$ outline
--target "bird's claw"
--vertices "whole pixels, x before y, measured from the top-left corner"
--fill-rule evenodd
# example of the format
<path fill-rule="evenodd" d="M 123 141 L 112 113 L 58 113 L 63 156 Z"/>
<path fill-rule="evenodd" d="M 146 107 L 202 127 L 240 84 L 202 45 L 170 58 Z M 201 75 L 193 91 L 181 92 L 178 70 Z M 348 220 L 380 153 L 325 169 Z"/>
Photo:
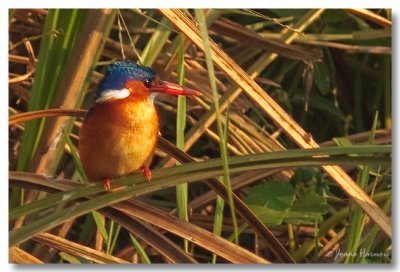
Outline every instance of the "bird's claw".
<path fill-rule="evenodd" d="M 140 169 L 141 173 L 143 173 L 146 177 L 149 182 L 150 182 L 152 177 L 150 169 L 146 166 L 142 166 Z"/>
<path fill-rule="evenodd" d="M 103 183 L 104 185 L 104 187 L 106 191 L 110 191 L 111 189 L 111 180 L 109 178 L 105 178 Z"/>

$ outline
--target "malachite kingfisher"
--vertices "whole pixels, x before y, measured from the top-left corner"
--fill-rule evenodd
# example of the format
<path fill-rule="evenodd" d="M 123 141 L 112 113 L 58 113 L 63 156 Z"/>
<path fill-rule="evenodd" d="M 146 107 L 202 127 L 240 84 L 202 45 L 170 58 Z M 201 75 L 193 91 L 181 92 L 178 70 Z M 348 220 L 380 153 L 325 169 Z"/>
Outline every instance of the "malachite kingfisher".
<path fill-rule="evenodd" d="M 130 61 L 117 61 L 108 66 L 104 77 L 97 88 L 94 105 L 90 108 L 84 120 L 80 131 L 79 144 L 79 154 L 84 170 L 89 181 L 103 181 L 106 190 L 110 190 L 110 183 L 111 179 L 122 177 L 138 171 L 144 173 L 150 182 L 151 173 L 148 167 L 151 162 L 159 133 L 159 122 L 157 112 L 154 106 L 153 101 L 157 93 L 163 93 L 173 95 L 200 96 L 200 92 L 168 82 L 160 80 L 153 70 L 149 68 Z"/>

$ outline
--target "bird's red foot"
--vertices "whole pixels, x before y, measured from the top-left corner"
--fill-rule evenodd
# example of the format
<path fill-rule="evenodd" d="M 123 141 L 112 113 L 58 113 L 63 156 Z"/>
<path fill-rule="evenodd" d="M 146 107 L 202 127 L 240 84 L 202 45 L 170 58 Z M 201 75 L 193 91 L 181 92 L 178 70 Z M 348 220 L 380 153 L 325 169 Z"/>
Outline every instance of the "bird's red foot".
<path fill-rule="evenodd" d="M 150 169 L 146 166 L 142 166 L 140 169 L 140 170 L 146 177 L 149 182 L 150 182 L 152 177 Z"/>
<path fill-rule="evenodd" d="M 104 185 L 104 187 L 106 191 L 110 191 L 111 189 L 111 180 L 109 178 L 105 178 L 103 183 Z"/>

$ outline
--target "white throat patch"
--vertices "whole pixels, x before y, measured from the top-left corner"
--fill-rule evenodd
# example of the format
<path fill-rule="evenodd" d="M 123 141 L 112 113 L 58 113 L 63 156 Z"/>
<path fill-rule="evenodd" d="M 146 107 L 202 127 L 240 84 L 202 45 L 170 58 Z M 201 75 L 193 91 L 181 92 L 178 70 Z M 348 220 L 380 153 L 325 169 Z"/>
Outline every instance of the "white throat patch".
<path fill-rule="evenodd" d="M 155 97 L 159 94 L 155 92 L 151 92 L 153 93 L 150 93 L 149 98 L 152 103 L 154 103 L 154 101 Z"/>
<path fill-rule="evenodd" d="M 110 89 L 102 92 L 100 97 L 95 100 L 96 103 L 98 103 L 115 100 L 122 99 L 127 97 L 130 95 L 130 91 L 128 89 L 124 88 L 125 89 L 115 90 Z"/>

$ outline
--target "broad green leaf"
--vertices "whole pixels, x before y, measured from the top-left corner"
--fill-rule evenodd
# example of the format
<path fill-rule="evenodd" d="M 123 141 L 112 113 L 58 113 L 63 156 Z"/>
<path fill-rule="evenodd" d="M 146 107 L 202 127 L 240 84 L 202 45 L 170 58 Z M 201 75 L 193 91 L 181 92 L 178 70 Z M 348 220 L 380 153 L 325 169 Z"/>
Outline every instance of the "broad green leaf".
<path fill-rule="evenodd" d="M 257 205 L 254 205 L 248 204 L 248 206 L 257 216 L 264 224 L 275 225 L 281 225 L 284 219 L 287 214 L 287 211 L 279 211 L 265 207 Z"/>
<path fill-rule="evenodd" d="M 316 193 L 323 196 L 328 190 L 328 182 L 324 179 L 320 170 L 316 168 L 299 168 L 294 171 L 294 174 L 290 180 L 291 184 L 293 185 L 296 190 L 296 196 L 306 195 L 310 193 Z"/>
<path fill-rule="evenodd" d="M 249 194 L 245 201 L 248 205 L 255 205 L 269 208 L 273 210 L 279 211 L 283 211 L 290 207 L 294 199 L 295 191 L 292 185 L 288 183 L 280 182 L 270 182 L 268 183 L 254 186 L 249 190 Z"/>
<path fill-rule="evenodd" d="M 314 193 L 312 194 L 304 195 L 296 199 L 290 209 L 290 211 L 285 219 L 286 223 L 297 224 L 315 224 L 315 222 L 321 222 L 323 218 L 322 215 L 328 211 L 329 207 L 327 203 L 325 198 Z"/>
<path fill-rule="evenodd" d="M 276 182 L 269 182 L 269 183 L 257 185 L 250 188 L 248 197 L 244 198 L 249 207 L 259 218 L 264 224 L 280 225 L 285 217 L 288 210 L 294 199 L 295 195 L 295 191 L 293 187 L 290 183 Z"/>

